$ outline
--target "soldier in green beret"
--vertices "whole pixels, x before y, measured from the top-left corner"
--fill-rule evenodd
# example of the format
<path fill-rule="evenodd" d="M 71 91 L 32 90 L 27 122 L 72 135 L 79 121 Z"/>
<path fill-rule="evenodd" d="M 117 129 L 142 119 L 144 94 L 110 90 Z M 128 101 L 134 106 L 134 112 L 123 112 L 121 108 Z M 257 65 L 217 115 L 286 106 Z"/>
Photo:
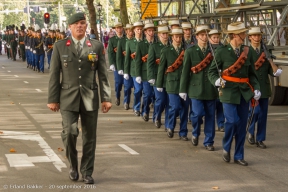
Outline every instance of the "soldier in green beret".
<path fill-rule="evenodd" d="M 102 103 L 101 109 L 103 113 L 107 113 L 111 107 L 111 91 L 106 68 L 105 53 L 102 43 L 97 40 L 85 38 L 85 34 L 87 27 L 86 16 L 82 13 L 76 13 L 69 18 L 68 22 L 71 33 L 71 37 L 58 41 L 54 44 L 50 70 L 50 76 L 48 92 L 48 108 L 55 112 L 60 111 L 63 119 L 62 123 L 63 129 L 61 135 L 65 148 L 67 158 L 70 164 L 69 178 L 73 181 L 77 181 L 79 177 L 78 170 L 78 153 L 76 149 L 77 138 L 79 134 L 78 121 L 81 116 L 82 134 L 83 142 L 82 147 L 83 148 L 80 169 L 84 183 L 87 184 L 93 184 L 94 180 L 92 176 L 94 165 L 96 142 L 96 136 L 99 102 Z M 96 80 L 97 73 L 100 85 L 98 86 Z M 100 91 L 100 97 L 97 95 Z"/>

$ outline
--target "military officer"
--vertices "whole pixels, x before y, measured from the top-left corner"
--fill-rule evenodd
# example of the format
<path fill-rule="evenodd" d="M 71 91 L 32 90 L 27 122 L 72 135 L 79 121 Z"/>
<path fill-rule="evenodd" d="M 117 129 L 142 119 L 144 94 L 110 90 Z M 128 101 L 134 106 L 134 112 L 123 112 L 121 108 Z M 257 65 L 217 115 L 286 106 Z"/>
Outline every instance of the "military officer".
<path fill-rule="evenodd" d="M 55 33 L 55 24 L 52 24 L 48 32 L 48 37 L 46 38 L 45 45 L 45 50 L 47 54 L 48 69 L 50 69 L 50 63 L 52 55 L 53 50 L 53 46 L 56 40 Z"/>
<path fill-rule="evenodd" d="M 173 28 L 170 34 L 172 37 L 172 44 L 162 49 L 162 52 L 160 58 L 160 64 L 158 68 L 158 71 L 156 83 L 157 91 L 162 92 L 164 87 L 165 87 L 169 97 L 169 121 L 167 125 L 167 136 L 172 139 L 174 135 L 174 131 L 176 124 L 176 119 L 179 114 L 180 118 L 180 125 L 179 138 L 184 141 L 188 141 L 187 134 L 188 130 L 187 129 L 188 114 L 189 102 L 190 101 L 181 99 L 179 95 L 180 81 L 183 65 L 182 65 L 184 54 L 184 46 L 182 45 L 183 31 L 181 28 Z"/>
<path fill-rule="evenodd" d="M 230 156 L 231 145 L 234 137 L 235 139 L 235 145 L 234 162 L 243 166 L 247 166 L 248 164 L 244 159 L 244 147 L 246 131 L 246 127 L 249 109 L 249 101 L 253 98 L 258 101 L 261 95 L 259 83 L 253 66 L 252 55 L 249 51 L 249 47 L 243 45 L 247 30 L 243 22 L 236 22 L 228 25 L 226 33 L 228 34 L 230 40 L 229 44 L 221 47 L 217 50 L 216 54 L 208 73 L 210 82 L 221 89 L 223 95 L 220 95 L 220 100 L 223 105 L 225 120 L 225 131 L 223 141 L 223 152 L 222 157 L 225 162 L 230 162 L 231 157 Z M 218 69 L 223 72 L 220 78 Z"/>
<path fill-rule="evenodd" d="M 126 33 L 126 37 L 124 38 L 119 39 L 117 47 L 116 57 L 117 63 L 116 61 L 118 72 L 118 74 L 123 76 L 124 74 L 124 64 L 126 52 L 125 50 L 126 46 L 126 42 L 132 39 L 134 34 L 133 29 L 132 31 L 133 25 L 131 24 L 126 24 L 126 27 L 124 27 Z M 131 94 L 131 90 L 133 87 L 133 79 L 131 78 L 127 79 L 129 80 L 124 79 L 124 102 L 123 100 L 124 105 L 124 109 L 127 110 L 129 109 Z"/>
<path fill-rule="evenodd" d="M 135 65 L 136 65 L 135 60 L 136 47 L 138 43 L 142 41 L 142 35 L 143 23 L 140 21 L 133 23 L 133 27 L 132 30 L 134 31 L 135 37 L 130 40 L 129 39 L 126 43 L 126 49 L 125 47 L 126 54 L 124 64 L 124 79 L 128 80 L 132 77 L 133 78 L 134 92 L 134 98 L 133 111 L 135 116 L 140 116 L 140 109 L 142 93 L 143 88 L 142 84 L 140 84 L 136 82 L 136 78 Z"/>
<path fill-rule="evenodd" d="M 220 101 L 218 97 L 216 100 L 216 119 L 218 130 L 218 131 L 223 132 L 224 132 L 224 126 L 225 118 L 224 116 L 222 103 Z M 220 41 L 220 38 L 221 32 L 220 32 L 216 29 L 212 29 L 208 34 L 209 38 L 209 42 L 215 54 L 217 48 L 223 45 L 221 43 Z"/>
<path fill-rule="evenodd" d="M 39 74 L 39 72 L 45 73 L 44 72 L 44 60 L 45 56 L 44 45 L 44 39 L 42 35 L 40 27 L 36 24 L 35 28 L 36 36 L 34 39 L 34 48 L 33 52 L 35 56 L 35 66 Z"/>
<path fill-rule="evenodd" d="M 158 27 L 157 33 L 158 35 L 159 41 L 154 43 L 149 47 L 147 63 L 147 76 L 148 82 L 152 84 L 153 86 L 154 91 L 155 95 L 155 99 L 153 117 L 153 123 L 154 121 L 156 127 L 159 128 L 161 127 L 161 115 L 165 108 L 165 127 L 169 126 L 168 125 L 168 113 L 169 109 L 168 100 L 168 95 L 164 86 L 162 92 L 158 91 L 156 86 L 155 83 L 157 81 L 157 77 L 158 69 L 160 62 L 160 55 L 161 51 L 164 47 L 168 46 L 169 30 L 167 25 L 161 25 L 159 26 Z"/>
<path fill-rule="evenodd" d="M 116 99 L 115 103 L 118 107 L 120 104 L 120 99 L 122 87 L 123 83 L 124 83 L 123 74 L 122 75 L 118 74 L 117 63 L 118 62 L 116 59 L 117 46 L 119 39 L 125 38 L 124 34 L 123 33 L 123 28 L 122 23 L 118 22 L 113 26 L 113 30 L 114 28 L 116 32 L 116 35 L 109 39 L 108 46 L 108 55 L 110 67 L 110 70 L 112 70 L 114 74 L 114 78 L 115 88 Z"/>
<path fill-rule="evenodd" d="M 68 21 L 72 36 L 66 39 L 57 41 L 53 47 L 53 52 L 51 61 L 50 76 L 48 94 L 48 102 L 47 106 L 54 112 L 61 110 L 63 130 L 61 135 L 66 151 L 66 155 L 70 165 L 69 179 L 77 181 L 79 177 L 78 170 L 78 157 L 76 147 L 77 137 L 79 133 L 78 124 L 79 115 L 81 117 L 83 148 L 80 169 L 84 183 L 87 184 L 93 184 L 94 180 L 92 176 L 94 165 L 96 141 L 97 120 L 98 116 L 99 100 L 102 104 L 102 113 L 108 112 L 111 107 L 111 91 L 106 68 L 104 47 L 101 42 L 91 39 L 85 38 L 85 33 L 87 28 L 87 24 L 85 14 L 80 12 L 72 15 Z M 99 82 L 99 88 L 96 82 L 96 73 L 97 71 Z M 98 95 L 98 88 L 100 93 L 100 99 Z M 60 78 L 62 72 L 62 78 Z"/>
<path fill-rule="evenodd" d="M 144 121 L 149 121 L 149 119 L 150 105 L 152 101 L 151 99 L 153 95 L 153 88 L 148 81 L 147 76 L 147 65 L 148 51 L 151 44 L 154 43 L 155 39 L 154 40 L 155 27 L 153 23 L 146 23 L 143 29 L 145 35 L 145 39 L 137 44 L 136 48 L 135 67 L 136 82 L 144 87 L 143 88 L 143 101 L 142 106 L 141 115 Z"/>
<path fill-rule="evenodd" d="M 277 69 L 274 73 L 269 61 L 265 58 L 265 54 L 263 51 L 263 43 L 261 44 L 262 36 L 263 32 L 261 31 L 260 27 L 251 27 L 248 33 L 248 37 L 251 44 L 250 46 L 250 50 L 252 57 L 253 62 L 260 85 L 261 97 L 258 102 L 259 103 L 255 108 L 253 117 L 249 128 L 248 129 L 248 135 L 247 139 L 250 144 L 256 144 L 257 147 L 264 149 L 267 148 L 263 141 L 265 141 L 266 137 L 267 118 L 268 108 L 268 100 L 271 95 L 271 89 L 269 80 L 269 75 L 273 77 L 274 76 L 280 76 L 283 70 Z M 255 125 L 257 122 L 257 129 L 256 142 L 255 139 Z"/>

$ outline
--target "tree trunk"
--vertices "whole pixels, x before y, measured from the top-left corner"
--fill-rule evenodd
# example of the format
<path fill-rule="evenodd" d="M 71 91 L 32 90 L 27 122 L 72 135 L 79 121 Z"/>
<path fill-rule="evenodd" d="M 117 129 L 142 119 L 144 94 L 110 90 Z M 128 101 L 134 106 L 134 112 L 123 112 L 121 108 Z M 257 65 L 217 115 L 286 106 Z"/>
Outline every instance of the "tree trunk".
<path fill-rule="evenodd" d="M 99 36 L 96 24 L 96 13 L 95 9 L 94 4 L 93 5 L 94 0 L 86 0 L 86 4 L 89 12 L 89 21 L 91 29 L 94 29 L 96 38 L 97 39 L 99 40 Z M 100 18 L 99 19 L 100 21 Z"/>
<path fill-rule="evenodd" d="M 120 14 L 121 22 L 124 26 L 129 23 L 128 15 L 127 10 L 126 0 L 120 0 Z"/>

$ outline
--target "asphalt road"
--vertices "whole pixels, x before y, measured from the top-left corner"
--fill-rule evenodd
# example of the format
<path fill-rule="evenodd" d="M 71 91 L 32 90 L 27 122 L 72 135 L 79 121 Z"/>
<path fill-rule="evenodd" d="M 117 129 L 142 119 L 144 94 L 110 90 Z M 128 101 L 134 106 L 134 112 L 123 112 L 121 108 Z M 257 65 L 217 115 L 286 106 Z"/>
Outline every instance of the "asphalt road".
<path fill-rule="evenodd" d="M 200 144 L 196 147 L 192 146 L 191 141 L 180 141 L 176 133 L 173 139 L 168 138 L 163 126 L 159 130 L 151 122 L 145 122 L 139 117 L 134 116 L 132 110 L 125 111 L 122 105 L 118 106 L 114 105 L 107 115 L 100 112 L 98 125 L 95 169 L 93 174 L 95 185 L 84 185 L 82 181 L 73 182 L 68 179 L 68 169 L 69 165 L 65 157 L 65 153 L 60 136 L 61 130 L 61 114 L 52 112 L 46 107 L 47 100 L 48 70 L 46 69 L 44 74 L 31 71 L 26 68 L 26 64 L 19 60 L 15 61 L 8 60 L 6 55 L 0 55 L 0 62 L 0 191 L 93 191 L 111 191 L 136 192 L 155 191 L 160 192 L 181 191 L 185 190 L 199 192 L 209 191 L 260 192 L 283 192 L 288 190 L 288 133 L 287 129 L 288 119 L 288 106 L 269 106 L 266 149 L 260 149 L 247 143 L 245 145 L 245 159 L 250 165 L 245 167 L 232 163 L 226 163 L 221 159 L 222 149 L 221 144 L 223 133 L 216 131 L 215 146 L 216 150 L 212 152 L 206 151 L 202 144 L 203 140 L 203 131 L 200 137 Z M 81 155 L 81 128 L 77 145 L 79 153 L 79 162 Z M 109 78 L 113 87 L 113 73 L 109 72 Z M 191 124 L 188 124 L 189 130 L 189 140 L 191 137 Z M 112 90 L 114 104 L 115 94 Z"/>

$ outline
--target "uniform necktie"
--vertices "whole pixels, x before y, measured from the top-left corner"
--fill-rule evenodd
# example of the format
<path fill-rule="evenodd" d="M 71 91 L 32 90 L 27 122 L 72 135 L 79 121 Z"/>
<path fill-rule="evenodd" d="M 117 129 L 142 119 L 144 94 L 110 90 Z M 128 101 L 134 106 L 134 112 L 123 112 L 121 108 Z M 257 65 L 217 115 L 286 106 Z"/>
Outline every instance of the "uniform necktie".
<path fill-rule="evenodd" d="M 202 48 L 202 51 L 205 56 L 206 50 L 205 48 L 204 48 Z"/>
<path fill-rule="evenodd" d="M 258 48 L 255 49 L 255 50 L 258 55 L 259 55 L 260 52 Z"/>
<path fill-rule="evenodd" d="M 240 55 L 240 53 L 239 48 L 235 48 L 235 53 L 238 58 Z"/>
<path fill-rule="evenodd" d="M 77 46 L 77 53 L 79 57 L 81 54 L 81 52 L 82 50 L 80 41 L 78 41 Z"/>

